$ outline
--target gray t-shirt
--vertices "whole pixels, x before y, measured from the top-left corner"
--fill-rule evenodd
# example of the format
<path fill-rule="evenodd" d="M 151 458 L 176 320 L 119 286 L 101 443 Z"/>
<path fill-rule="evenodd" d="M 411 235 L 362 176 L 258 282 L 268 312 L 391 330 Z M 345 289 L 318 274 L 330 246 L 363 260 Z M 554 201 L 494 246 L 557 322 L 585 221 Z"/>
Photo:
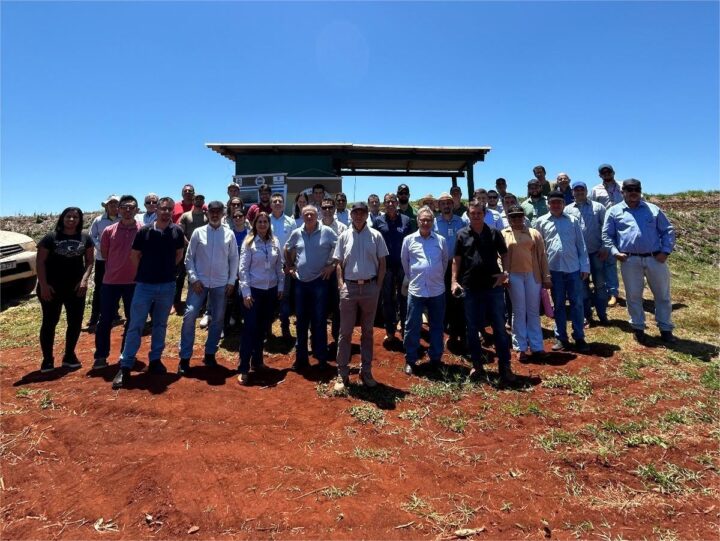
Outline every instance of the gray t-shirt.
<path fill-rule="evenodd" d="M 380 232 L 366 226 L 359 232 L 352 226 L 339 235 L 333 258 L 339 261 L 344 270 L 344 278 L 351 280 L 367 280 L 377 276 L 380 258 L 387 257 L 388 251 L 385 242 Z"/>

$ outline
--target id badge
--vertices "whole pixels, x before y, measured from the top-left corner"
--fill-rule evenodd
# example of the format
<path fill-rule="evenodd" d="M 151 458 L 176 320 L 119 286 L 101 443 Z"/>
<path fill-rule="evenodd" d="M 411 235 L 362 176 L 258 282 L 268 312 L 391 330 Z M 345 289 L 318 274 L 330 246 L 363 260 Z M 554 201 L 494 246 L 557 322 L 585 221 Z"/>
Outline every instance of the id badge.
<path fill-rule="evenodd" d="M 450 228 L 448 230 L 448 236 L 451 237 L 455 235 L 454 229 Z"/>

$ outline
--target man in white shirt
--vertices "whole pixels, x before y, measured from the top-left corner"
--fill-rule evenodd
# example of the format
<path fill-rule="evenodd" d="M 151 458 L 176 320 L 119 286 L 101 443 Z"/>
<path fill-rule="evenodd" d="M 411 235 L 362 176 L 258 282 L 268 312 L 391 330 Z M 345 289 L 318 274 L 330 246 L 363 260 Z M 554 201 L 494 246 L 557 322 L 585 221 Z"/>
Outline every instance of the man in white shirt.
<path fill-rule="evenodd" d="M 372 375 L 373 341 L 373 326 L 381 285 L 384 278 L 388 250 L 380 232 L 367 226 L 368 207 L 363 201 L 353 204 L 351 215 L 352 225 L 339 236 L 334 253 L 333 258 L 337 266 L 336 271 L 338 287 L 341 322 L 337 356 L 338 378 L 334 387 L 335 391 L 344 391 L 349 383 L 349 365 L 353 330 L 358 316 L 361 328 L 361 364 L 360 379 L 368 387 L 375 387 L 377 384 Z"/>
<path fill-rule="evenodd" d="M 276 193 L 271 196 L 271 205 L 272 211 L 270 219 L 273 236 L 277 238 L 281 253 L 284 260 L 284 246 L 290 234 L 296 227 L 295 220 L 284 213 L 285 205 L 283 194 Z M 279 310 L 279 314 L 283 339 L 288 341 L 292 339 L 289 326 L 290 306 L 290 302 L 292 278 L 287 276 L 284 282 L 283 289 L 283 295 L 280 301 Z"/>
<path fill-rule="evenodd" d="M 237 276 L 239 259 L 236 239 L 234 234 L 229 228 L 221 226 L 225 206 L 219 201 L 212 201 L 208 206 L 208 224 L 198 228 L 193 232 L 188 245 L 185 262 L 189 283 L 189 293 L 181 331 L 179 375 L 184 376 L 189 369 L 195 338 L 195 323 L 201 308 L 208 298 L 213 310 L 213 317 L 209 326 L 205 348 L 204 365 L 211 367 L 218 366 L 215 357 L 223 326 L 226 298 L 233 294 L 235 280 Z"/>

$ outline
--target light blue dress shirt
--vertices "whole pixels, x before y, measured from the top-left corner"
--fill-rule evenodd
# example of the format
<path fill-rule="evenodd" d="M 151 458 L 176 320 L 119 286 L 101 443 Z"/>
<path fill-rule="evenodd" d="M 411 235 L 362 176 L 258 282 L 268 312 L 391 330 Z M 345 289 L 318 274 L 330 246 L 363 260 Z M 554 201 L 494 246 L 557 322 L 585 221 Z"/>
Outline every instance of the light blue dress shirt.
<path fill-rule="evenodd" d="M 186 252 L 185 263 L 187 273 L 190 284 L 200 280 L 206 288 L 215 288 L 228 285 L 234 285 L 238 270 L 238 250 L 234 233 L 221 225 L 217 229 L 208 224 L 198 228 L 193 232 Z"/>
<path fill-rule="evenodd" d="M 283 214 L 278 218 L 271 214 L 270 219 L 273 236 L 277 239 L 281 252 L 281 257 L 284 257 L 283 252 L 283 248 L 291 232 L 296 228 L 295 219 L 294 219 L 287 215 Z"/>
<path fill-rule="evenodd" d="M 459 230 L 466 226 L 466 225 L 462 218 L 454 214 L 451 216 L 450 220 L 446 220 L 441 214 L 436 217 L 434 225 L 434 231 L 438 233 L 445 238 L 447 246 L 448 252 L 450 258 L 454 257 L 456 237 Z"/>
<path fill-rule="evenodd" d="M 432 231 L 427 238 L 423 238 L 419 231 L 406 236 L 403 242 L 401 252 L 401 261 L 405 274 L 409 281 L 408 293 L 417 297 L 435 297 L 444 293 L 445 289 L 444 275 L 448 264 L 449 257 L 445 238 Z"/>
<path fill-rule="evenodd" d="M 287 251 L 295 250 L 296 254 L 295 265 L 298 279 L 304 282 L 309 282 L 320 277 L 324 267 L 332 262 L 332 257 L 337 240 L 337 236 L 332 229 L 318 222 L 315 230 L 308 233 L 304 225 L 292 231 L 286 244 Z"/>
<path fill-rule="evenodd" d="M 493 210 L 486 207 L 484 222 L 487 226 L 493 229 L 500 231 L 504 228 L 502 218 L 499 212 Z M 471 225 L 467 211 L 461 216 L 465 226 Z"/>
<path fill-rule="evenodd" d="M 579 219 L 588 254 L 593 254 L 604 248 L 602 240 L 602 230 L 605 218 L 606 208 L 598 202 L 588 200 L 582 204 L 574 202 L 567 205 L 564 210 L 567 214 L 575 217 Z"/>
<path fill-rule="evenodd" d="M 663 252 L 669 254 L 673 251 L 675 243 L 675 235 L 674 228 L 665 215 L 656 205 L 641 200 L 637 208 L 630 208 L 624 201 L 612 207 L 607 211 L 602 233 L 604 245 L 609 248 L 613 256 L 619 253 L 628 253 L 633 254 Z"/>
<path fill-rule="evenodd" d="M 537 219 L 535 227 L 542 235 L 545 243 L 549 270 L 570 273 L 579 271 L 584 272 L 590 271 L 588 254 L 579 220 L 575 217 L 564 213 L 557 217 L 549 213 Z"/>
<path fill-rule="evenodd" d="M 277 286 L 279 291 L 283 291 L 284 277 L 282 266 L 282 260 L 280 247 L 277 238 L 273 237 L 268 241 L 256 236 L 250 243 L 242 242 L 239 264 L 239 285 L 243 298 L 251 295 L 251 288 L 267 290 Z"/>

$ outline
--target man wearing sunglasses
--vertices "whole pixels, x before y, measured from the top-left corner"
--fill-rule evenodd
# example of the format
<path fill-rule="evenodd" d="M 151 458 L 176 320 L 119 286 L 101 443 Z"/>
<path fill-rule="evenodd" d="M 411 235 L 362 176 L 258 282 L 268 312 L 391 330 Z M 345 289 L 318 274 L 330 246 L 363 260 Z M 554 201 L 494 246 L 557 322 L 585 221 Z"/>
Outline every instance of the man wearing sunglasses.
<path fill-rule="evenodd" d="M 157 218 L 157 213 L 158 195 L 154 193 L 150 193 L 146 195 L 144 200 L 145 212 L 136 214 L 135 218 L 141 226 L 152 224 Z"/>
<path fill-rule="evenodd" d="M 646 279 L 654 298 L 656 322 L 660 330 L 661 340 L 667 343 L 673 343 L 677 341 L 673 334 L 672 311 L 670 289 L 670 273 L 666 260 L 674 249 L 675 239 L 674 228 L 665 215 L 656 205 L 646 202 L 642 199 L 641 182 L 633 178 L 623 181 L 622 192 L 624 201 L 613 206 L 607 212 L 602 233 L 603 242 L 612 254 L 621 264 L 621 272 L 626 291 L 628 312 L 636 341 L 641 344 L 646 344 L 645 325 L 645 315 L 643 307 L 643 292 Z"/>

